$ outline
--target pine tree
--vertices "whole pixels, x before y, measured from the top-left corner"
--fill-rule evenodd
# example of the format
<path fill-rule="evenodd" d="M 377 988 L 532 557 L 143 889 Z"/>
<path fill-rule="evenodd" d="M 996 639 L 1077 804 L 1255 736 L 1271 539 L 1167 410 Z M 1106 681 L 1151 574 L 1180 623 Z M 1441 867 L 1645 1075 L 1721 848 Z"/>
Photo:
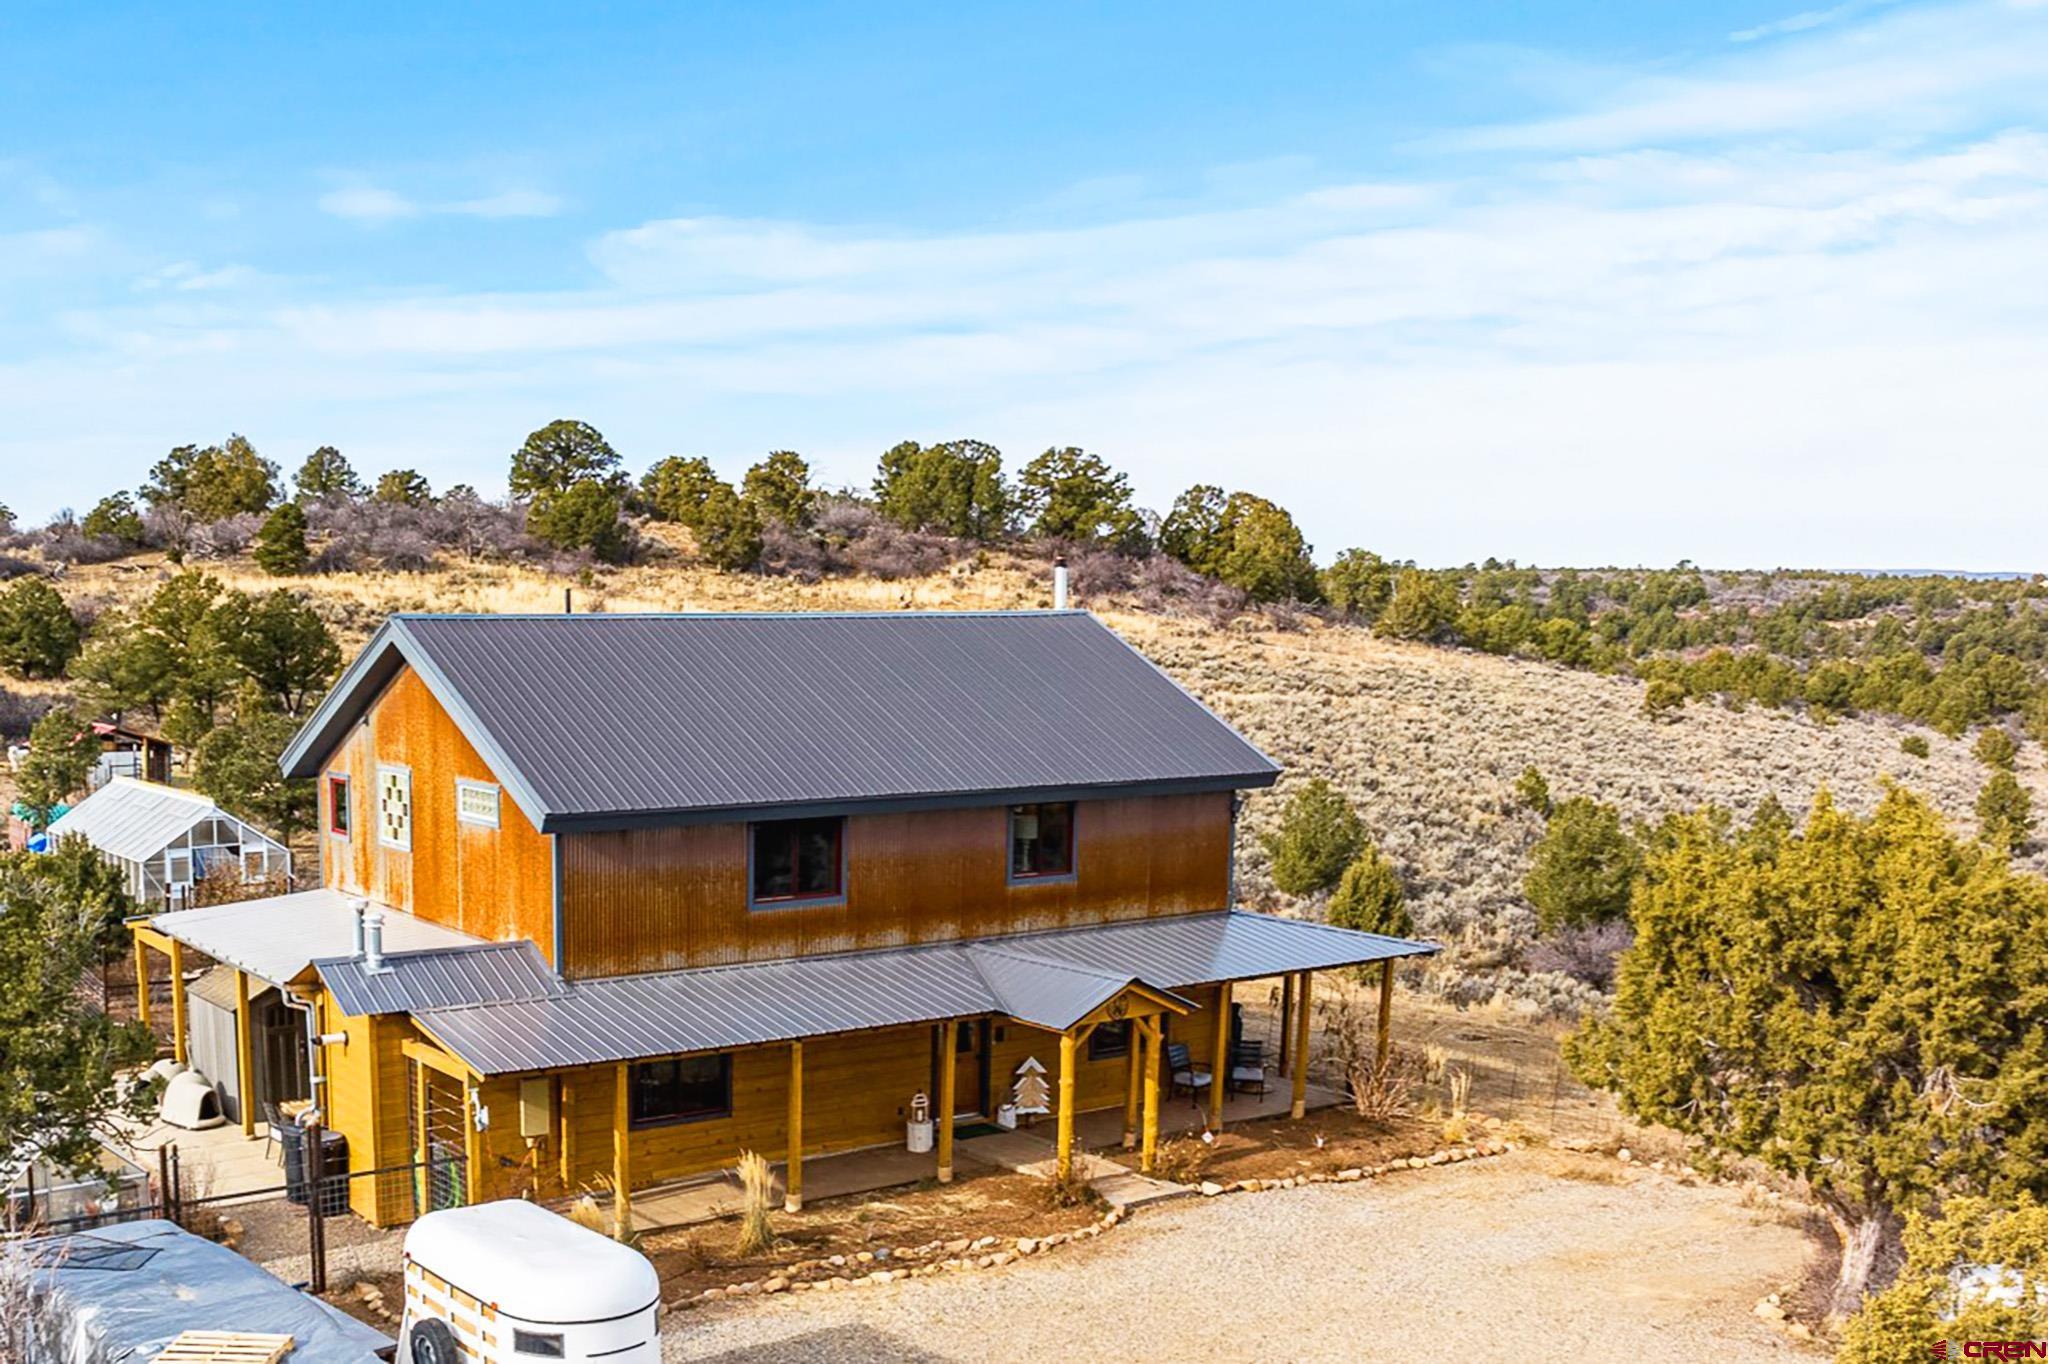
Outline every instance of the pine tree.
<path fill-rule="evenodd" d="M 21 577 L 0 592 L 0 665 L 23 678 L 60 678 L 80 651 L 81 631 L 77 620 L 54 586 L 39 574 Z"/>
<path fill-rule="evenodd" d="M 301 505 L 294 501 L 285 501 L 272 511 L 259 531 L 252 556 L 257 565 L 271 576 L 296 576 L 304 573 L 308 565 L 307 518 Z"/>
<path fill-rule="evenodd" d="M 1304 784 L 1288 801 L 1277 832 L 1264 840 L 1271 860 L 1271 875 L 1277 888 L 1289 895 L 1305 896 L 1332 887 L 1367 846 L 1363 823 L 1349 802 L 1320 776 Z"/>

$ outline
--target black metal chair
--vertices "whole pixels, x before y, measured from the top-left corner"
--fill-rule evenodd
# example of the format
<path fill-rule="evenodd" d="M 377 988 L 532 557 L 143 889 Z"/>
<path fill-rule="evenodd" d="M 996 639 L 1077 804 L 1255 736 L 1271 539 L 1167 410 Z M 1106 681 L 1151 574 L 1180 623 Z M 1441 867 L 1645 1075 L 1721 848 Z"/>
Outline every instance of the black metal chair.
<path fill-rule="evenodd" d="M 1212 1084 L 1213 1078 L 1211 1071 L 1197 1068 L 1192 1061 L 1189 1047 L 1183 1043 L 1170 1043 L 1165 1047 L 1164 1058 L 1169 1076 L 1169 1098 L 1185 1089 L 1192 1099 L 1196 1098 Z"/>
<path fill-rule="evenodd" d="M 1230 1064 L 1226 1077 L 1227 1092 L 1255 1092 L 1263 1097 L 1267 1089 L 1264 1042 L 1252 1040 L 1234 1042 L 1230 1048 Z"/>

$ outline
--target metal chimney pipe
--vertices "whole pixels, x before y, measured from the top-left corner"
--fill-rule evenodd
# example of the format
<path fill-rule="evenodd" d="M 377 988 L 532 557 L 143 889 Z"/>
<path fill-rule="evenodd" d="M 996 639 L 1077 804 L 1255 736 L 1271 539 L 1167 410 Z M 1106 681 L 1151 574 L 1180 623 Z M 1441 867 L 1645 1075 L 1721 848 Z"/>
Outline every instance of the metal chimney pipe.
<path fill-rule="evenodd" d="M 365 915 L 368 911 L 368 900 L 358 898 L 350 902 L 353 919 L 353 956 L 359 960 L 364 957 L 366 949 Z"/>
<path fill-rule="evenodd" d="M 1053 610 L 1068 610 L 1069 590 L 1069 573 L 1066 557 L 1060 556 L 1054 561 L 1053 586 Z"/>
<path fill-rule="evenodd" d="M 372 911 L 364 916 L 365 946 L 363 957 L 363 966 L 366 974 L 382 974 L 390 969 L 383 956 L 383 933 L 384 915 L 379 911 Z"/>

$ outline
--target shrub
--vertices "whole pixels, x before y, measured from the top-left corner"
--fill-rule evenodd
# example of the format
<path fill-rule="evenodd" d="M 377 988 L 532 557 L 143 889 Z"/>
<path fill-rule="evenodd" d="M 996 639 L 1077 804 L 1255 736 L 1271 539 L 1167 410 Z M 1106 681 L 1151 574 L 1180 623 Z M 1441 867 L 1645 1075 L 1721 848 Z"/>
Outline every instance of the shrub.
<path fill-rule="evenodd" d="M 1562 974 L 1604 993 L 1612 989 L 1619 958 L 1634 940 L 1633 930 L 1625 919 L 1561 929 L 1549 939 L 1530 948 L 1523 963 L 1531 971 Z"/>
<path fill-rule="evenodd" d="M 1362 549 L 1352 548 L 1344 551 L 1321 575 L 1322 594 L 1331 606 L 1347 617 L 1371 626 L 1385 610 L 1393 595 L 1395 567 L 1376 554 Z"/>
<path fill-rule="evenodd" d="M 648 513 L 656 519 L 678 523 L 695 530 L 705 502 L 721 482 L 708 461 L 700 457 L 670 456 L 656 463 L 641 480 L 638 496 Z"/>
<path fill-rule="evenodd" d="M 360 498 L 364 490 L 360 480 L 350 464 L 334 446 L 321 446 L 310 454 L 294 475 L 294 484 L 301 499 L 313 500 L 335 496 L 348 499 Z"/>
<path fill-rule="evenodd" d="M 1686 689 L 1681 683 L 1667 679 L 1657 679 L 1650 682 L 1645 691 L 1643 706 L 1644 713 L 1653 719 L 1659 719 L 1674 714 L 1683 707 L 1687 699 Z"/>
<path fill-rule="evenodd" d="M 1367 847 L 1363 824 L 1350 802 L 1319 776 L 1304 784 L 1290 799 L 1282 815 L 1277 833 L 1266 838 L 1265 844 L 1271 860 L 1270 873 L 1276 887 L 1288 895 L 1307 895 L 1332 887 Z"/>
<path fill-rule="evenodd" d="M 377 502 L 403 505 L 417 508 L 427 506 L 433 500 L 429 481 L 414 469 L 394 469 L 380 475 L 371 497 Z"/>
<path fill-rule="evenodd" d="M 1974 756 L 1987 767 L 1994 769 L 2012 770 L 2018 751 L 2018 744 L 2009 731 L 2001 726 L 1987 726 L 1980 733 L 1973 747 Z"/>
<path fill-rule="evenodd" d="M 239 515 L 262 513 L 278 498 L 278 466 L 260 457 L 252 445 L 241 435 L 232 435 L 218 447 L 179 446 L 154 465 L 142 493 L 152 505 L 174 505 L 198 522 L 214 522 Z"/>
<path fill-rule="evenodd" d="M 1219 573 L 1229 544 L 1224 522 L 1225 494 L 1221 488 L 1211 485 L 1195 485 L 1179 496 L 1159 527 L 1159 546 L 1162 552 L 1200 574 L 1213 577 Z"/>
<path fill-rule="evenodd" d="M 80 650 L 81 632 L 78 621 L 55 588 L 41 575 L 18 578 L 0 593 L 0 665 L 25 678 L 61 678 Z"/>
<path fill-rule="evenodd" d="M 625 558 L 628 541 L 620 519 L 621 495 L 612 487 L 597 479 L 580 479 L 559 492 L 544 493 L 536 497 L 528 514 L 528 527 L 537 538 L 560 549 L 587 549 L 604 561 L 619 562 Z"/>
<path fill-rule="evenodd" d="M 733 572 L 752 568 L 759 562 L 763 549 L 761 521 L 755 506 L 740 497 L 728 484 L 720 483 L 707 497 L 699 513 L 699 523 L 695 532 L 699 553 L 706 561 L 722 571 Z"/>
<path fill-rule="evenodd" d="M 287 500 L 272 511 L 259 532 L 253 556 L 258 566 L 271 576 L 294 576 L 305 573 L 310 557 L 306 537 L 307 519 L 301 504 Z"/>
<path fill-rule="evenodd" d="M 2017 853 L 2025 847 L 2033 828 L 2032 797 L 2009 769 L 1994 769 L 1974 804 L 1981 836 L 1988 844 L 2010 853 Z"/>
<path fill-rule="evenodd" d="M 1033 534 L 1045 539 L 1082 543 L 1107 542 L 1133 549 L 1142 548 L 1143 524 L 1132 506 L 1128 476 L 1111 468 L 1101 457 L 1073 447 L 1047 449 L 1023 468 L 1018 477 L 1017 504 Z"/>
<path fill-rule="evenodd" d="M 1642 848 L 1622 827 L 1618 810 L 1585 797 L 1573 797 L 1557 805 L 1548 819 L 1545 835 L 1535 849 L 1532 867 L 1524 881 L 1524 893 L 1537 912 L 1539 924 L 1545 932 L 1606 922 L 1626 915 L 1631 894 L 1642 865 Z"/>
<path fill-rule="evenodd" d="M 1395 937 L 1406 937 L 1414 933 L 1414 923 L 1406 903 L 1405 889 L 1392 864 L 1369 843 L 1344 871 L 1327 905 L 1327 922 L 1340 927 Z"/>
<path fill-rule="evenodd" d="M 135 546 L 143 543 L 144 531 L 142 519 L 130 495 L 125 490 L 102 498 L 86 516 L 80 527 L 82 534 L 93 539 L 111 539 L 125 546 Z"/>
<path fill-rule="evenodd" d="M 1925 759 L 1930 756 L 1931 749 L 1928 741 L 1923 735 L 1909 734 L 1902 739 L 1899 746 L 1903 753 L 1916 758 Z"/>
<path fill-rule="evenodd" d="M 1981 1197 L 1955 1198 L 1942 1208 L 1940 1217 L 1922 1213 L 1910 1219 L 1904 1235 L 1905 1264 L 1893 1286 L 1867 1300 L 1845 1328 L 1837 1364 L 1890 1364 L 1894 1361 L 1944 1358 L 1949 1340 L 2033 1341 L 2048 1336 L 2048 1209 L 2029 1195 L 2009 1206 Z"/>
<path fill-rule="evenodd" d="M 1397 575 L 1389 604 L 1374 626 L 1374 632 L 1384 637 L 1413 641 L 1433 642 L 1445 639 L 1458 614 L 1460 605 L 1457 587 L 1452 581 L 1418 569 L 1405 568 Z"/>
<path fill-rule="evenodd" d="M 72 794 L 83 788 L 99 756 L 99 742 L 85 717 L 70 709 L 52 709 L 40 718 L 31 730 L 27 753 L 17 773 L 17 799 L 28 810 L 28 822 L 37 829 L 46 828 L 54 817 L 55 808 L 67 802 Z"/>
<path fill-rule="evenodd" d="M 1552 812 L 1553 802 L 1547 780 L 1534 764 L 1526 766 L 1516 782 L 1514 789 L 1517 800 L 1526 808 L 1543 817 L 1547 820 Z"/>

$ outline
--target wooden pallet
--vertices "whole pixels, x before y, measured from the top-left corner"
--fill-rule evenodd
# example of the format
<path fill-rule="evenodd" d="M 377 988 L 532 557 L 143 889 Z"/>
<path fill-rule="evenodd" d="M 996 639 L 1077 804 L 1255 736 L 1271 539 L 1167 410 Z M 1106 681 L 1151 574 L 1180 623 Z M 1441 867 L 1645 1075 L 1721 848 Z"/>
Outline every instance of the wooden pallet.
<path fill-rule="evenodd" d="M 187 1330 L 174 1339 L 155 1359 L 154 1364 L 277 1364 L 294 1346 L 294 1337 L 288 1334 L 274 1334 Z"/>

